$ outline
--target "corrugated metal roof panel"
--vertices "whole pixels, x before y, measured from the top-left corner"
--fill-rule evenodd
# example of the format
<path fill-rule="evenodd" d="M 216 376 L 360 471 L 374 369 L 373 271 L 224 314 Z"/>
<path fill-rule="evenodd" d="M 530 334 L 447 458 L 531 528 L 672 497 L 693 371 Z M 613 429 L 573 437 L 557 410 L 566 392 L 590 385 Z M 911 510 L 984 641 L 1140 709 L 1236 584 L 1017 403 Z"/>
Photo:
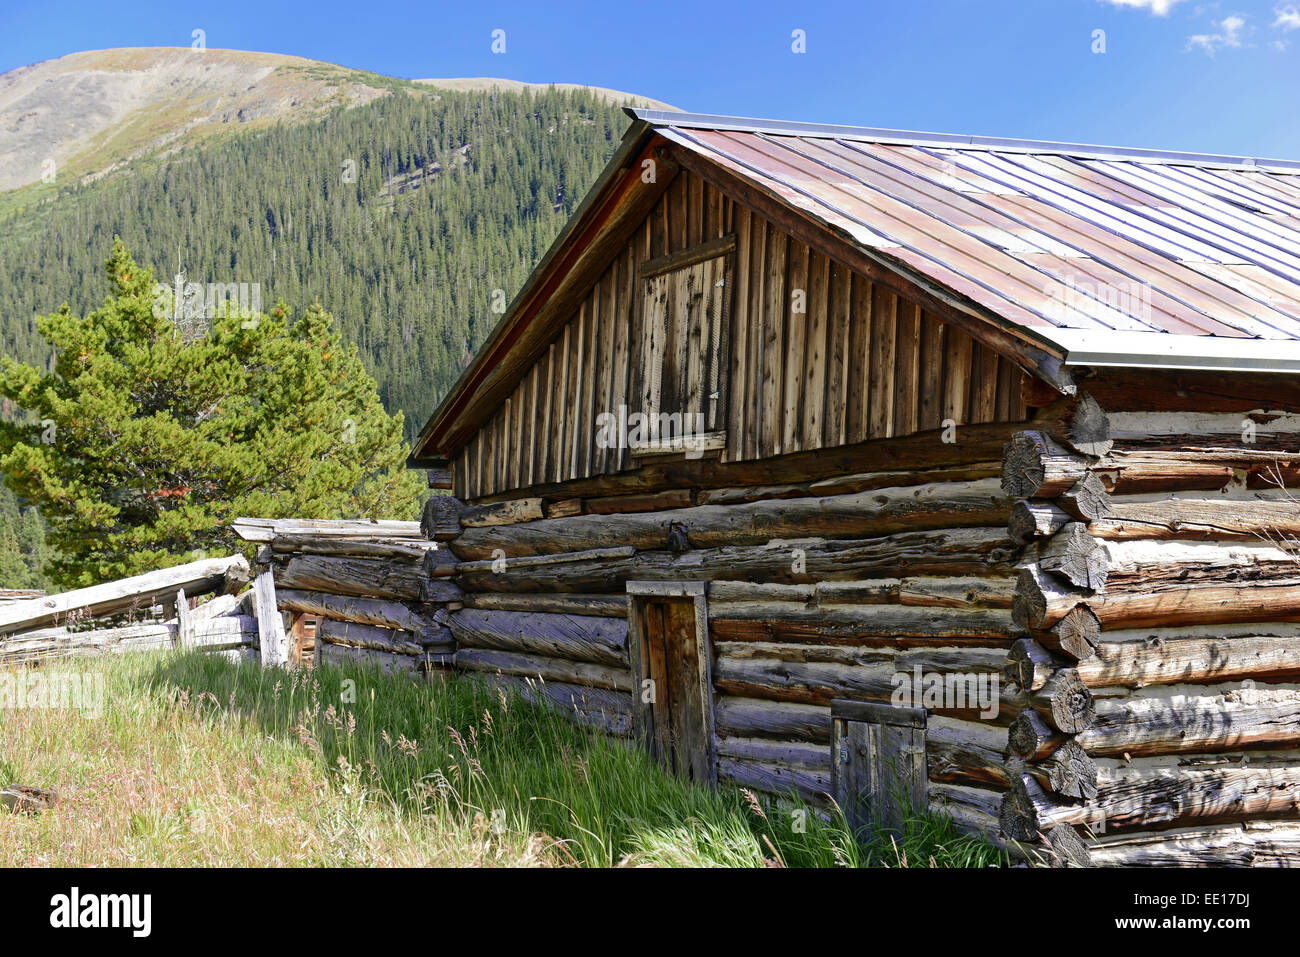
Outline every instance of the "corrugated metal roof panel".
<path fill-rule="evenodd" d="M 1089 355 L 1098 354 L 1108 331 L 1119 350 L 1125 334 L 1300 340 L 1300 163 L 1232 157 L 914 133 L 644 111 L 635 112 L 662 135 L 706 157 L 976 304 L 1064 346 L 1081 340 L 1058 330 L 1088 331 Z M 1169 350 L 1171 361 L 1187 349 Z"/>

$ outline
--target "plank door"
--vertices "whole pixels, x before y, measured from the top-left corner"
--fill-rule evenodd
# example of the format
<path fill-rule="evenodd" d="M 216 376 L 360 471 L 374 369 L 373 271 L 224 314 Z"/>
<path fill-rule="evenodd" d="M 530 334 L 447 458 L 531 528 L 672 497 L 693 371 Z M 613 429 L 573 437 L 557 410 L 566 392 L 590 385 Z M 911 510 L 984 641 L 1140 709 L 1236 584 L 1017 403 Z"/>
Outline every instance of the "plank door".
<path fill-rule="evenodd" d="M 698 583 L 629 583 L 629 648 L 634 680 L 634 733 L 653 756 L 679 777 L 711 786 L 716 779 L 713 740 L 711 665 L 703 587 Z"/>
<path fill-rule="evenodd" d="M 909 811 L 926 809 L 928 805 L 928 784 L 925 740 L 926 710 L 835 699 L 832 703 L 832 789 L 836 802 L 844 809 L 850 828 L 855 834 L 864 829 L 878 829 L 897 834 L 901 832 L 904 818 Z"/>
<path fill-rule="evenodd" d="M 720 244 L 716 242 L 642 264 L 640 410 L 652 419 L 652 439 L 669 439 L 656 433 L 659 414 L 687 414 L 696 432 L 718 433 L 726 427 L 726 330 L 734 236 Z M 695 256 L 707 257 L 692 262 Z"/>

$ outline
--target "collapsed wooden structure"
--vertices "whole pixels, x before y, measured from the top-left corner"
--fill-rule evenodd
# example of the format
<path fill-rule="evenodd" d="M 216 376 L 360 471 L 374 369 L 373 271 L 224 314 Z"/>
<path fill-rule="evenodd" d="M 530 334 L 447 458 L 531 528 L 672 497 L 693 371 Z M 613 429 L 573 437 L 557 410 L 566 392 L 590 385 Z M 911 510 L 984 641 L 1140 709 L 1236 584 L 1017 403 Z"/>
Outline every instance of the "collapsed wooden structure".
<path fill-rule="evenodd" d="M 257 624 L 247 597 L 236 595 L 248 581 L 248 563 L 241 555 L 227 558 L 204 559 L 94 586 L 51 595 L 14 593 L 11 600 L 0 602 L 0 666 L 26 665 L 60 658 L 166 648 L 199 649 L 237 659 L 257 656 Z"/>

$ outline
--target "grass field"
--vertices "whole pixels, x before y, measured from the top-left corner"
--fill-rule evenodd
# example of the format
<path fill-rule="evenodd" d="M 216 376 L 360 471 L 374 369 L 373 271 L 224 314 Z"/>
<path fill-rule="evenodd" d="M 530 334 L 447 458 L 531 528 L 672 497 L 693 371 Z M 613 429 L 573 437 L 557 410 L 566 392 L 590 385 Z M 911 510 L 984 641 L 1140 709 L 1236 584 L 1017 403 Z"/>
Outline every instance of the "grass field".
<path fill-rule="evenodd" d="M 947 820 L 918 816 L 897 842 L 877 838 L 861 847 L 833 817 L 829 823 L 803 806 L 767 802 L 732 786 L 710 791 L 681 783 L 627 744 L 578 727 L 564 716 L 465 677 L 425 684 L 358 669 L 282 674 L 200 653 L 139 653 L 47 665 L 48 673 L 102 675 L 104 702 L 98 713 L 46 708 L 0 709 L 0 787 L 13 783 L 58 789 L 57 808 L 37 815 L 0 813 L 0 866 L 359 866 L 386 865 L 508 866 L 997 866 L 1004 855 L 984 842 L 958 834 Z M 24 672 L 0 672 L 12 685 Z"/>

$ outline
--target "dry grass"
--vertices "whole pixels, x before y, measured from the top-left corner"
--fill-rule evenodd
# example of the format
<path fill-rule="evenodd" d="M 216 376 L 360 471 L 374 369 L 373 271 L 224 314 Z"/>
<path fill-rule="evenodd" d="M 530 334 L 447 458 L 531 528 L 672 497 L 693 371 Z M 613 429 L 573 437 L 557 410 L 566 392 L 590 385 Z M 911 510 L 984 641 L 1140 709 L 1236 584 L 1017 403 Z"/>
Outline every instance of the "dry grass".
<path fill-rule="evenodd" d="M 710 791 L 676 781 L 636 749 L 574 725 L 564 716 L 463 677 L 423 684 L 358 668 L 286 675 L 205 655 L 139 653 L 46 666 L 52 671 L 103 675 L 104 703 L 97 716 L 72 709 L 0 710 L 0 788 L 13 783 L 58 789 L 60 801 L 53 811 L 32 815 L 0 814 L 0 866 L 557 866 L 853 866 L 858 864 L 976 866 L 1001 863 L 1001 855 L 984 843 L 957 834 L 946 821 L 921 818 L 899 848 L 891 842 L 860 847 L 834 818 L 827 820 L 799 806 L 764 802 L 731 787 Z"/>

